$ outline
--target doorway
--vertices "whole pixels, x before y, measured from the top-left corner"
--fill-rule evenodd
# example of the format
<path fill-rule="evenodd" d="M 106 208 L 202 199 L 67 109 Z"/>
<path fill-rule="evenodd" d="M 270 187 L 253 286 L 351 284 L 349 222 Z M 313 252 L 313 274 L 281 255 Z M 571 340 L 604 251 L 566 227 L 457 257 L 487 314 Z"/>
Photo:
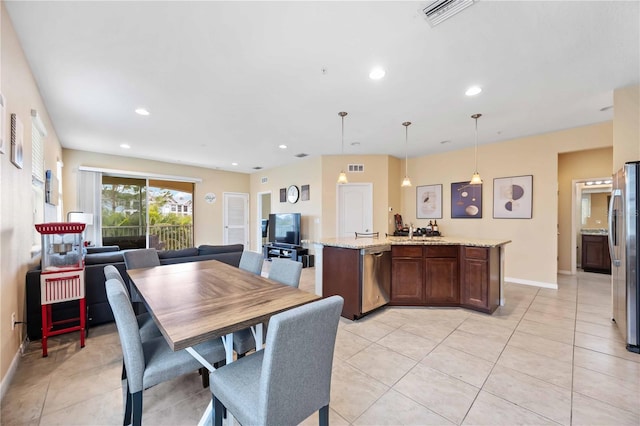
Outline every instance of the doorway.
<path fill-rule="evenodd" d="M 373 198 L 372 194 L 373 186 L 371 183 L 355 183 L 353 184 L 339 184 L 337 190 L 337 237 L 353 237 L 355 232 L 373 232 Z"/>
<path fill-rule="evenodd" d="M 257 193 L 257 200 L 256 204 L 257 208 L 256 217 L 255 251 L 262 252 L 263 245 L 267 242 L 269 213 L 271 213 L 271 191 Z"/>
<path fill-rule="evenodd" d="M 581 267 L 582 247 L 582 233 L 607 236 L 609 231 L 608 218 L 608 211 L 609 203 L 612 187 L 612 177 L 596 178 L 581 179 L 572 181 L 573 192 L 572 203 L 572 221 L 571 246 L 576 249 L 572 251 L 571 262 L 571 274 L 576 275 L 578 267 Z"/>

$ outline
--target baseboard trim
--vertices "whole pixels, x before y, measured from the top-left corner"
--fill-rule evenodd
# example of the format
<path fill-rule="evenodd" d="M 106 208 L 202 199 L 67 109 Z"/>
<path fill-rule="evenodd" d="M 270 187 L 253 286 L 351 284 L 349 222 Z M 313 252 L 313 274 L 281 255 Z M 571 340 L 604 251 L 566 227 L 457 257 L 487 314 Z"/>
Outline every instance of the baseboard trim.
<path fill-rule="evenodd" d="M 570 272 L 572 271 L 564 270 L 558 270 L 557 273 L 561 275 L 574 275 Z"/>
<path fill-rule="evenodd" d="M 18 365 L 20 359 L 22 355 L 22 344 L 18 349 L 5 375 L 2 379 L 0 386 L 0 400 L 4 400 L 5 395 L 8 389 L 17 370 Z"/>
<path fill-rule="evenodd" d="M 505 277 L 504 281 L 507 282 L 518 284 L 534 286 L 544 288 L 554 289 L 558 289 L 557 283 L 549 283 L 530 280 L 521 279 L 509 277 Z"/>

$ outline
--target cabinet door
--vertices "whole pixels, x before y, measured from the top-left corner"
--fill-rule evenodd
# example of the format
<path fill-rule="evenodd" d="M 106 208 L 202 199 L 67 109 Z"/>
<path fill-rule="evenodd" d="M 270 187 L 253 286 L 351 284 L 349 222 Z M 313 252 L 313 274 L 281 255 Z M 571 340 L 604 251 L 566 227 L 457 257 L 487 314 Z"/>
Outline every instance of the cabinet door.
<path fill-rule="evenodd" d="M 582 267 L 584 271 L 605 272 L 610 272 L 610 262 L 607 237 L 606 236 L 592 235 L 582 235 Z"/>
<path fill-rule="evenodd" d="M 456 256 L 455 258 L 427 258 L 424 260 L 425 280 L 425 300 L 427 304 L 437 305 L 439 304 L 450 305 L 459 303 L 459 293 L 458 260 Z"/>
<path fill-rule="evenodd" d="M 462 303 L 464 305 L 486 309 L 489 309 L 489 278 L 488 261 L 480 259 L 466 258 L 463 262 L 463 270 Z"/>
<path fill-rule="evenodd" d="M 424 299 L 423 273 L 422 268 L 422 257 L 414 258 L 401 257 L 392 259 L 391 299 L 389 303 L 393 304 L 406 305 L 422 304 Z"/>
<path fill-rule="evenodd" d="M 344 299 L 344 303 L 342 312 L 342 316 L 352 320 L 360 316 L 360 255 L 359 250 L 342 248 L 330 247 L 325 246 L 323 249 L 323 297 L 328 297 L 334 295 L 341 295 Z"/>

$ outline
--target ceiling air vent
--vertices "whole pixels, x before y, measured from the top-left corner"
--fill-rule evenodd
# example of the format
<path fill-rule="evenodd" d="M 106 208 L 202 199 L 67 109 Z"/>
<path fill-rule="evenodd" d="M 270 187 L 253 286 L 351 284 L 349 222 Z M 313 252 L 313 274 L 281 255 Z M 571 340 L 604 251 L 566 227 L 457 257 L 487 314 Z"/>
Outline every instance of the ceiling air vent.
<path fill-rule="evenodd" d="M 432 27 L 437 25 L 443 21 L 454 15 L 473 4 L 475 0 L 437 0 L 432 2 L 422 10 L 424 12 L 428 21 Z"/>
<path fill-rule="evenodd" d="M 309 155 L 305 153 L 299 153 L 301 154 L 296 154 L 295 157 L 302 158 L 303 158 Z"/>
<path fill-rule="evenodd" d="M 261 180 L 261 184 L 265 184 L 268 183 L 268 177 L 262 177 Z"/>
<path fill-rule="evenodd" d="M 348 171 L 351 173 L 355 173 L 364 172 L 364 165 L 362 164 L 348 164 Z"/>

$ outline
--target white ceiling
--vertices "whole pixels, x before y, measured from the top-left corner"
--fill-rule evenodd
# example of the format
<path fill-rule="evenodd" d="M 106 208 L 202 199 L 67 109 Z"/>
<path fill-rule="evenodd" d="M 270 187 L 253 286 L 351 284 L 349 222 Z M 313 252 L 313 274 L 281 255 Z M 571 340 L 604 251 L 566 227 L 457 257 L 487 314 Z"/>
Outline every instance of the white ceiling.
<path fill-rule="evenodd" d="M 63 147 L 252 173 L 255 166 L 270 168 L 298 161 L 295 154 L 332 155 L 341 153 L 340 111 L 346 111 L 344 154 L 387 154 L 402 158 L 406 154 L 403 121 L 410 121 L 408 155 L 413 157 L 471 146 L 474 142 L 473 112 L 484 114 L 478 122 L 480 144 L 611 120 L 614 112 L 599 110 L 613 104 L 613 89 L 640 83 L 640 6 L 638 2 L 601 1 L 510 2 L 480 1 L 436 27 L 431 27 L 421 11 L 430 1 L 418 2 L 149 2 L 30 2 L 4 1 Z M 381 81 L 370 80 L 367 73 L 377 64 L 388 72 Z M 481 85 L 483 92 L 473 98 L 463 94 L 470 85 Z M 152 113 L 146 118 L 133 113 L 141 105 Z M 131 145 L 131 150 L 120 149 L 121 142 Z M 283 151 L 277 147 L 283 143 L 290 147 Z"/>

